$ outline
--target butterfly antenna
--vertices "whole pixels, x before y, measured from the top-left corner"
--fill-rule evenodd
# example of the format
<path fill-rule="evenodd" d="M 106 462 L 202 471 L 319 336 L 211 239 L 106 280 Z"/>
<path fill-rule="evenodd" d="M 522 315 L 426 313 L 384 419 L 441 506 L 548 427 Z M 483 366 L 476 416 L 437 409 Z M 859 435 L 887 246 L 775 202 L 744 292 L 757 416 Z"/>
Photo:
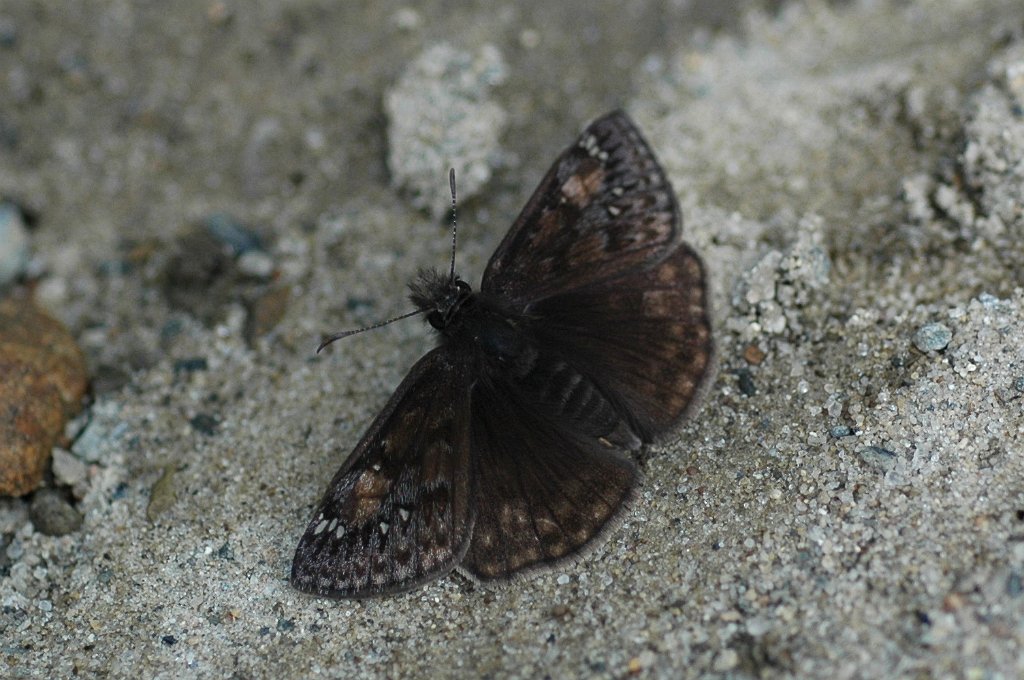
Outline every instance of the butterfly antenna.
<path fill-rule="evenodd" d="M 450 272 L 450 281 L 454 281 L 455 277 L 455 262 L 457 235 L 456 210 L 456 193 L 455 172 L 454 168 L 450 168 L 449 179 L 452 201 L 452 250 Z"/>
<path fill-rule="evenodd" d="M 320 353 L 323 349 L 332 343 L 343 338 L 360 333 L 382 327 L 392 323 L 421 313 L 426 310 L 417 310 L 362 328 L 340 332 L 324 338 L 317 348 L 315 353 Z"/>

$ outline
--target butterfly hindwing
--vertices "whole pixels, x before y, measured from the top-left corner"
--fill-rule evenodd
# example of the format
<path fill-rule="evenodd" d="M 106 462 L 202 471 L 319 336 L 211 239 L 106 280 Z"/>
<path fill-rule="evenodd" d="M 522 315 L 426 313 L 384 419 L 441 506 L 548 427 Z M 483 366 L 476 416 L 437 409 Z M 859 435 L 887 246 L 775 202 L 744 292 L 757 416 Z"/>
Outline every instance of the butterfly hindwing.
<path fill-rule="evenodd" d="M 299 590 L 332 597 L 354 597 L 406 590 L 448 572 L 461 560 L 470 540 L 474 518 L 470 475 L 469 378 L 466 360 L 441 347 L 425 355 L 413 368 L 328 486 L 296 551 L 290 580 Z"/>
<path fill-rule="evenodd" d="M 638 268 L 621 276 L 543 299 L 530 307 L 531 331 L 538 346 L 565 357 L 571 367 L 595 383 L 600 392 L 613 403 L 643 441 L 650 441 L 680 420 L 695 399 L 710 372 L 714 356 L 703 266 L 695 253 L 683 243 L 662 261 L 648 268 Z"/>
<path fill-rule="evenodd" d="M 481 289 L 483 293 L 498 295 L 512 303 L 521 305 L 557 292 L 649 265 L 664 256 L 677 243 L 678 209 L 671 185 L 642 136 L 624 112 L 616 111 L 590 123 L 574 145 L 566 149 L 548 172 L 490 260 L 484 274 Z"/>
<path fill-rule="evenodd" d="M 609 527 L 631 497 L 638 475 L 634 462 L 594 439 L 578 433 L 544 413 L 543 409 L 498 375 L 479 380 L 472 394 L 472 440 L 477 515 L 470 547 L 460 568 L 475 578 L 485 580 L 505 578 L 522 571 L 558 563 L 578 554 L 583 547 Z"/>
<path fill-rule="evenodd" d="M 543 299 L 531 305 L 524 331 L 528 344 L 514 362 L 492 362 L 474 388 L 472 398 L 472 438 L 477 514 L 471 545 L 460 568 L 481 580 L 501 579 L 521 571 L 551 566 L 573 557 L 610 526 L 632 497 L 639 474 L 628 452 L 676 424 L 694 400 L 710 369 L 712 346 L 701 260 L 683 244 L 657 264 Z"/>

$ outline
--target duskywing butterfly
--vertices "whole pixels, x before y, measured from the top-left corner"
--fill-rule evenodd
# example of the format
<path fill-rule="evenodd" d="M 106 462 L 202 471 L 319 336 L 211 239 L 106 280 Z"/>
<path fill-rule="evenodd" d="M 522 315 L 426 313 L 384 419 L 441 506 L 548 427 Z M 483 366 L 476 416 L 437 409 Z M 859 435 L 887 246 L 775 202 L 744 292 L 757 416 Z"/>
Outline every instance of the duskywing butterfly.
<path fill-rule="evenodd" d="M 570 559 L 608 530 L 633 495 L 640 474 L 631 454 L 679 422 L 708 374 L 713 349 L 702 261 L 679 237 L 679 212 L 671 185 L 644 139 L 624 112 L 613 112 L 593 122 L 554 164 L 490 260 L 477 293 L 452 272 L 424 271 L 410 285 L 412 302 L 438 332 L 440 344 L 417 362 L 330 483 L 297 547 L 290 577 L 296 589 L 328 597 L 358 597 L 406 591 L 458 568 L 477 581 L 499 580 Z"/>

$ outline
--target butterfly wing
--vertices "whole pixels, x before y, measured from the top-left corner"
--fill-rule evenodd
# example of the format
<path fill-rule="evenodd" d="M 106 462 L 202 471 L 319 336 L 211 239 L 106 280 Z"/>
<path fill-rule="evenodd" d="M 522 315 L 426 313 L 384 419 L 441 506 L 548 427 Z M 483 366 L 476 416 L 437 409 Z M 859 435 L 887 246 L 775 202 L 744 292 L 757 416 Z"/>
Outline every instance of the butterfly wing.
<path fill-rule="evenodd" d="M 472 442 L 477 516 L 470 548 L 460 568 L 481 579 L 494 579 L 568 559 L 610 526 L 633 493 L 639 472 L 624 452 L 666 430 L 682 417 L 706 379 L 713 356 L 704 271 L 698 256 L 678 240 L 679 211 L 669 182 L 646 143 L 625 114 L 616 112 L 595 121 L 555 163 L 488 264 L 482 283 L 482 296 L 496 307 L 511 310 L 514 324 L 528 339 L 513 359 L 491 364 L 473 390 Z"/>
<path fill-rule="evenodd" d="M 474 521 L 474 510 L 471 503 L 469 400 L 471 381 L 466 360 L 441 346 L 424 356 L 413 368 L 330 483 L 298 545 L 292 565 L 291 582 L 298 590 L 330 597 L 356 597 L 405 591 L 448 572 L 460 562 L 468 547 Z"/>
<path fill-rule="evenodd" d="M 675 197 L 670 184 L 646 142 L 626 114 L 617 110 L 591 123 L 572 146 L 566 149 L 548 172 L 488 263 L 481 286 L 482 293 L 496 295 L 520 306 L 548 295 L 650 265 L 662 258 L 676 245 L 679 219 Z"/>
<path fill-rule="evenodd" d="M 563 357 L 567 367 L 589 378 L 641 440 L 648 442 L 680 420 L 697 398 L 711 371 L 713 348 L 705 278 L 701 261 L 684 243 L 655 265 L 630 271 L 622 275 L 546 298 L 529 306 L 530 330 L 538 347 L 555 356 Z"/>
<path fill-rule="evenodd" d="M 477 515 L 471 544 L 461 568 L 482 580 L 502 578 L 519 571 L 553 564 L 572 557 L 609 527 L 631 497 L 639 472 L 625 453 L 674 425 L 693 401 L 708 372 L 712 350 L 700 259 L 687 247 L 681 246 L 656 265 L 545 299 L 530 307 L 529 331 L 533 345 L 514 371 L 493 364 L 472 390 L 472 436 Z"/>
<path fill-rule="evenodd" d="M 646 142 L 625 113 L 615 111 L 593 122 L 553 166 L 489 262 L 481 288 L 524 316 L 539 351 L 553 357 L 540 365 L 565 362 L 564 374 L 585 376 L 628 423 L 635 435 L 646 442 L 681 418 L 707 378 L 713 355 L 705 274 L 699 257 L 678 239 L 679 212 L 670 183 Z"/>
<path fill-rule="evenodd" d="M 502 579 L 526 570 L 556 563 L 577 555 L 582 547 L 609 527 L 632 495 L 638 475 L 635 464 L 625 456 L 553 418 L 516 385 L 497 376 L 481 378 L 472 392 L 472 441 L 477 513 L 470 547 L 459 569 L 480 580 Z"/>

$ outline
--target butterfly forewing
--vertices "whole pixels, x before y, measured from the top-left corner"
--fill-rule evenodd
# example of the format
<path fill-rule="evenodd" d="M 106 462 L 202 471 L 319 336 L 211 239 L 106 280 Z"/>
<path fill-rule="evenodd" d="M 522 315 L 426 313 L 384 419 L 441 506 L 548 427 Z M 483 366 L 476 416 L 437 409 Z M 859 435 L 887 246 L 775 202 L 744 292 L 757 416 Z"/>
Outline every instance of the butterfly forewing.
<path fill-rule="evenodd" d="M 640 133 L 624 113 L 616 111 L 590 123 L 574 145 L 565 150 L 542 181 L 489 262 L 482 281 L 481 292 L 496 294 L 511 302 L 520 304 L 651 264 L 665 255 L 677 243 L 678 211 L 671 186 Z"/>
<path fill-rule="evenodd" d="M 469 380 L 467 361 L 440 347 L 428 354 L 412 369 L 329 486 L 295 552 L 291 580 L 299 590 L 334 597 L 359 596 L 403 591 L 450 571 L 464 556 L 472 530 L 474 516 L 471 491 Z"/>

